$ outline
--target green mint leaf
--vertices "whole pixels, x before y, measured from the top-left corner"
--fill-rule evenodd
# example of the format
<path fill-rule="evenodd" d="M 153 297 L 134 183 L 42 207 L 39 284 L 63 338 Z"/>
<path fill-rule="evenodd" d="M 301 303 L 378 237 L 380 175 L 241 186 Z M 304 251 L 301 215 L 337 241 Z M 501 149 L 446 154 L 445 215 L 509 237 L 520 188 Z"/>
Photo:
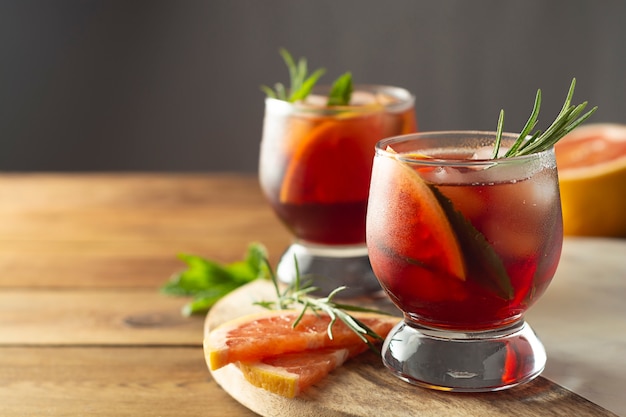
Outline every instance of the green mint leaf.
<path fill-rule="evenodd" d="M 258 243 L 251 243 L 248 248 L 245 259 L 227 264 L 222 264 L 194 255 L 182 254 L 178 257 L 188 265 L 186 269 L 173 275 L 160 289 L 163 294 L 174 296 L 191 296 L 195 298 L 183 308 L 183 314 L 195 314 L 207 311 L 219 299 L 235 289 L 258 278 L 268 278 L 267 267 L 265 263 L 267 252 L 264 246 Z"/>
<path fill-rule="evenodd" d="M 245 260 L 234 262 L 228 265 L 226 265 L 224 269 L 231 275 L 233 282 L 235 282 L 242 285 L 258 278 L 268 278 L 267 273 L 267 269 L 264 260 L 267 256 L 267 252 L 264 246 L 257 243 L 254 243 L 249 245 L 248 251 Z"/>
<path fill-rule="evenodd" d="M 172 295 L 193 295 L 199 291 L 209 289 L 213 285 L 231 281 L 233 280 L 231 273 L 215 262 L 210 261 L 198 256 L 182 254 L 178 258 L 187 264 L 187 269 L 173 275 L 167 283 L 161 288 L 162 292 Z"/>
<path fill-rule="evenodd" d="M 342 75 L 334 82 L 328 97 L 327 106 L 345 106 L 350 104 L 351 97 L 353 90 L 352 80 L 352 76 L 350 72 L 347 72 Z"/>
<path fill-rule="evenodd" d="M 196 314 L 200 314 L 208 312 L 213 305 L 226 294 L 235 289 L 236 287 L 232 288 L 215 288 L 214 291 L 209 291 L 202 293 L 195 297 L 189 302 L 182 307 L 182 315 L 188 316 Z"/>
<path fill-rule="evenodd" d="M 472 278 L 478 280 L 481 285 L 492 290 L 502 298 L 510 301 L 514 296 L 514 289 L 502 261 L 482 233 L 478 231 L 440 190 L 432 184 L 428 184 L 446 215 L 457 237 L 466 265 L 468 279 Z"/>

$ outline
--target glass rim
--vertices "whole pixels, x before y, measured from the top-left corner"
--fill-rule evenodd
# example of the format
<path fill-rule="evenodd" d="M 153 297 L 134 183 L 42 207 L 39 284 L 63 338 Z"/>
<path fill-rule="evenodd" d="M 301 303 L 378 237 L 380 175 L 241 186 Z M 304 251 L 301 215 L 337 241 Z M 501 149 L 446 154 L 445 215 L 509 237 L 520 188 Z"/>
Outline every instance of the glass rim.
<path fill-rule="evenodd" d="M 413 156 L 409 153 L 400 153 L 387 151 L 386 148 L 390 145 L 397 143 L 430 138 L 459 136 L 457 137 L 476 137 L 491 138 L 495 139 L 497 132 L 493 131 L 469 130 L 443 130 L 441 131 L 425 131 L 396 136 L 385 138 L 377 142 L 375 146 L 376 156 L 384 156 L 391 157 L 410 164 L 415 164 L 427 166 L 446 166 L 469 167 L 489 166 L 511 164 L 518 164 L 544 157 L 553 153 L 553 147 L 546 150 L 525 155 L 510 157 L 501 157 L 494 159 L 463 159 L 441 158 L 425 158 L 418 156 Z M 517 139 L 520 134 L 509 132 L 502 132 L 502 139 L 513 141 Z M 454 146 L 442 146 L 438 148 L 435 146 L 428 146 L 427 149 L 442 149 L 451 148 Z"/>
<path fill-rule="evenodd" d="M 286 112 L 298 112 L 315 114 L 320 115 L 334 115 L 348 112 L 355 113 L 364 114 L 384 111 L 394 113 L 406 110 L 414 106 L 415 102 L 415 95 L 405 88 L 390 85 L 378 84 L 356 84 L 352 87 L 354 92 L 382 93 L 386 93 L 398 100 L 386 104 L 376 103 L 361 105 L 349 105 L 325 107 L 305 103 L 301 101 L 293 103 L 275 98 L 267 97 L 265 99 L 266 107 L 271 107 L 276 110 L 280 110 Z M 327 95 L 331 88 L 331 85 L 317 85 L 312 90 L 313 94 L 317 93 Z"/>

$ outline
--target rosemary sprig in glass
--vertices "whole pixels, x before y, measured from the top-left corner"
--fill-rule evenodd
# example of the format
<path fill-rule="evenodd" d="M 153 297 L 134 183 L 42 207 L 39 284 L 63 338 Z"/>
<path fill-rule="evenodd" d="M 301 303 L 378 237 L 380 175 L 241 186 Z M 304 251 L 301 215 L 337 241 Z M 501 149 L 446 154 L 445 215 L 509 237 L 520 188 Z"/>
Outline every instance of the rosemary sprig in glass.
<path fill-rule="evenodd" d="M 290 85 L 288 89 L 283 83 L 276 83 L 273 89 L 265 85 L 261 85 L 261 90 L 269 97 L 293 103 L 307 98 L 318 81 L 323 76 L 326 71 L 324 68 L 319 68 L 309 75 L 307 60 L 302 57 L 295 61 L 291 54 L 283 47 L 279 51 L 288 69 L 290 80 Z M 327 106 L 340 106 L 349 104 L 353 90 L 352 80 L 352 76 L 350 72 L 346 72 L 334 81 L 327 99 Z"/>
<path fill-rule="evenodd" d="M 389 313 L 380 310 L 340 303 L 334 301 L 335 296 L 347 288 L 343 286 L 334 289 L 327 297 L 317 298 L 308 295 L 318 290 L 307 281 L 302 281 L 299 270 L 297 259 L 294 258 L 296 273 L 294 281 L 281 292 L 276 276 L 266 259 L 266 265 L 277 295 L 277 301 L 260 301 L 255 304 L 271 310 L 293 309 L 298 305 L 302 306 L 301 312 L 292 325 L 294 329 L 308 310 L 316 314 L 325 313 L 331 318 L 327 328 L 327 333 L 330 339 L 333 339 L 332 328 L 338 319 L 342 322 L 373 350 L 377 350 L 371 339 L 382 341 L 382 337 L 348 312 L 368 312 L 389 315 Z"/>
<path fill-rule="evenodd" d="M 586 113 L 582 114 L 588 103 L 586 101 L 577 105 L 572 105 L 571 103 L 577 79 L 573 78 L 565 101 L 560 112 L 550 126 L 543 132 L 538 130 L 530 134 L 537 124 L 541 101 L 541 92 L 540 88 L 537 92 L 533 109 L 529 118 L 516 140 L 509 150 L 504 155 L 504 157 L 510 157 L 533 154 L 546 150 L 552 147 L 563 137 L 585 121 L 597 110 L 597 105 Z M 497 158 L 499 153 L 503 129 L 504 117 L 504 111 L 501 110 L 498 121 L 496 139 L 492 156 L 493 159 Z"/>

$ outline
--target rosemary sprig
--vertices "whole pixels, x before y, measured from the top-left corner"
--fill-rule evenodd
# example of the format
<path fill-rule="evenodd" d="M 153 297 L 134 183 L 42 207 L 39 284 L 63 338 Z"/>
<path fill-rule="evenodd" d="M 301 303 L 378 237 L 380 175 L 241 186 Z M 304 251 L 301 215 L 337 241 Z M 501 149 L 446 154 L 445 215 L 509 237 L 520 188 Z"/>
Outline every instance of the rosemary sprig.
<path fill-rule="evenodd" d="M 281 83 L 276 83 L 273 91 L 269 86 L 262 85 L 261 88 L 269 98 L 270 97 L 290 102 L 294 102 L 306 98 L 319 79 L 326 71 L 322 68 L 318 69 L 309 75 L 307 60 L 302 57 L 296 63 L 290 53 L 282 47 L 279 51 L 288 69 L 290 80 L 290 86 L 288 89 Z"/>
<path fill-rule="evenodd" d="M 276 83 L 273 89 L 265 85 L 261 85 L 261 90 L 269 97 L 293 103 L 297 101 L 304 100 L 311 92 L 313 88 L 326 71 L 324 68 L 319 68 L 309 75 L 307 61 L 303 56 L 296 62 L 290 53 L 282 47 L 279 51 L 288 69 L 290 80 L 290 85 L 288 89 L 283 83 Z M 352 84 L 352 77 L 350 72 L 346 72 L 337 79 L 333 84 L 330 91 L 327 102 L 327 106 L 349 105 L 353 89 Z"/>
<path fill-rule="evenodd" d="M 516 140 L 509 150 L 504 155 L 504 157 L 511 157 L 531 154 L 540 152 L 548 149 L 555 145 L 560 139 L 584 122 L 597 110 L 597 105 L 583 115 L 582 113 L 588 104 L 586 101 L 577 105 L 572 105 L 571 103 L 577 79 L 573 78 L 565 101 L 561 110 L 550 126 L 543 132 L 537 131 L 530 133 L 536 126 L 541 103 L 541 92 L 540 88 L 537 92 L 533 109 L 529 118 Z M 504 119 L 504 112 L 502 109 L 499 117 L 495 143 L 492 158 L 497 159 L 501 142 Z"/>
<path fill-rule="evenodd" d="M 377 350 L 369 338 L 376 340 L 384 340 L 381 336 L 348 312 L 368 312 L 389 315 L 389 313 L 375 309 L 335 302 L 334 297 L 346 288 L 345 286 L 338 287 L 327 296 L 322 298 L 310 297 L 309 293 L 319 290 L 307 281 L 303 282 L 300 275 L 297 259 L 294 258 L 296 273 L 294 281 L 287 286 L 284 291 L 280 290 L 276 276 L 266 259 L 267 269 L 275 288 L 277 297 L 277 301 L 260 301 L 255 304 L 271 310 L 280 309 L 292 309 L 298 305 L 302 306 L 300 313 L 292 325 L 293 329 L 297 326 L 308 310 L 316 314 L 323 312 L 331 318 L 327 328 L 327 333 L 330 339 L 333 339 L 332 329 L 337 320 L 341 321 L 372 349 Z"/>

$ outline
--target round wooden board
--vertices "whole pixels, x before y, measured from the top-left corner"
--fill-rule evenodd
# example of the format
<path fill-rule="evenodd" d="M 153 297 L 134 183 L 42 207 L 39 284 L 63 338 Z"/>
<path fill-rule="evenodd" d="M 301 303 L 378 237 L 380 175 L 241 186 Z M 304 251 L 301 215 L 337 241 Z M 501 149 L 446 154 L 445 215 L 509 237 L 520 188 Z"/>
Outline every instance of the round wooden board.
<path fill-rule="evenodd" d="M 214 379 L 227 393 L 249 409 L 263 416 L 272 417 L 298 417 L 364 416 L 443 416 L 545 416 L 548 409 L 554 415 L 599 416 L 613 416 L 615 415 L 564 388 L 541 377 L 525 385 L 497 393 L 465 394 L 440 392 L 412 386 L 398 379 L 388 372 L 377 355 L 369 351 L 353 359 L 334 371 L 323 380 L 295 399 L 284 398 L 249 384 L 235 365 L 230 365 L 211 372 Z M 253 305 L 254 301 L 275 299 L 274 288 L 270 282 L 258 280 L 242 287 L 226 296 L 215 305 L 207 316 L 205 323 L 205 335 L 213 328 L 228 320 L 257 311 L 262 308 Z M 389 308 L 389 303 L 385 298 L 374 302 L 382 308 Z"/>

